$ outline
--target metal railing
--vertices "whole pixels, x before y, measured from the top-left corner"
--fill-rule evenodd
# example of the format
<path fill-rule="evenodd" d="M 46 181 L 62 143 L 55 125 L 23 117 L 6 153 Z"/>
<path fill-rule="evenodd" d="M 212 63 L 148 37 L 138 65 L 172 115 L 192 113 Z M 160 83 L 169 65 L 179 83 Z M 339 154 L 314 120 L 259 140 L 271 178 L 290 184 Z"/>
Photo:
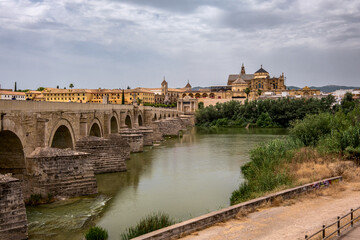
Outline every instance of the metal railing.
<path fill-rule="evenodd" d="M 354 219 L 354 213 L 360 210 L 360 207 L 359 207 L 355 209 L 351 209 L 351 211 L 342 217 L 337 216 L 337 221 L 334 222 L 327 226 L 323 225 L 321 230 L 320 230 L 313 234 L 309 236 L 305 235 L 305 239 L 308 240 L 313 238 L 316 236 L 317 238 L 315 239 L 320 239 L 324 240 L 329 239 L 335 234 L 337 234 L 337 236 L 340 236 L 341 230 L 348 226 L 350 224 L 351 227 L 353 227 L 355 221 L 356 222 L 359 218 L 360 220 L 360 214 L 356 217 Z M 347 222 L 341 226 L 341 220 L 342 220 L 349 216 L 350 214 L 350 221 Z M 329 231 L 331 227 L 335 226 L 336 224 L 336 228 L 334 231 L 330 232 L 327 231 Z M 320 234 L 321 234 L 321 238 L 317 235 Z"/>

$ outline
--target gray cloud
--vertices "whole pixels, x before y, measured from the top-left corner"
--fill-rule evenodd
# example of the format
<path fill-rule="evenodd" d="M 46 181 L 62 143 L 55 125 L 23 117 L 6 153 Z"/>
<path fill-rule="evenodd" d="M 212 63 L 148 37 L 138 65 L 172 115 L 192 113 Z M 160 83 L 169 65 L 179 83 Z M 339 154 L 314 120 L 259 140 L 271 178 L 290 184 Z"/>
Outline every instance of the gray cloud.
<path fill-rule="evenodd" d="M 203 86 L 225 84 L 228 73 L 239 72 L 242 61 L 250 72 L 256 71 L 262 63 L 272 75 L 278 75 L 284 72 L 288 77 L 288 84 L 302 86 L 340 83 L 350 85 L 356 84 L 360 44 L 360 3 L 355 0 L 338 1 L 332 0 L 262 0 L 235 1 L 231 0 L 182 0 L 139 0 L 105 1 L 63 0 L 55 2 L 47 1 L 0 1 L 0 70 L 2 74 L 2 87 L 12 87 L 15 80 L 26 88 L 34 88 L 43 84 L 68 86 L 70 81 L 79 87 L 98 88 L 100 83 L 105 87 L 114 88 L 130 86 L 158 87 L 164 74 L 172 87 L 183 87 L 189 79 L 193 86 L 199 85 Z"/>

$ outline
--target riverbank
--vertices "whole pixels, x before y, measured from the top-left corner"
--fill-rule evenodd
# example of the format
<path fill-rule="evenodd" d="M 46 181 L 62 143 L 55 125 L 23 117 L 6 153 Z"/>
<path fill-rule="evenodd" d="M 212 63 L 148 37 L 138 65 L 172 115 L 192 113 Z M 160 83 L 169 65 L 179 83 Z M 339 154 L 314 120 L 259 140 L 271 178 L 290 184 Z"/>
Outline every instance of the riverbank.
<path fill-rule="evenodd" d="M 264 205 L 251 212 L 239 212 L 236 218 L 216 224 L 206 229 L 194 233 L 181 239 L 184 240 L 214 240 L 229 239 L 227 240 L 238 239 L 241 235 L 241 239 L 257 239 L 261 240 L 270 239 L 304 239 L 304 235 L 309 235 L 321 229 L 322 225 L 326 225 L 335 221 L 337 216 L 341 216 L 349 212 L 351 208 L 359 207 L 360 199 L 360 176 L 350 181 L 345 179 L 341 184 L 332 186 L 326 189 L 319 190 L 288 200 L 282 200 L 280 199 L 273 204 Z M 355 171 L 360 171 L 358 167 Z"/>

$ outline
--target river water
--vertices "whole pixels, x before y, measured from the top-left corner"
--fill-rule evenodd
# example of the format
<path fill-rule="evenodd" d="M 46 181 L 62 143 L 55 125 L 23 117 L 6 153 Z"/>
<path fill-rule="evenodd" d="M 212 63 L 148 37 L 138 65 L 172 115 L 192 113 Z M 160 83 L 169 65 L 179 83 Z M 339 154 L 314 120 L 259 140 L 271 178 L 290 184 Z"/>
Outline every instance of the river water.
<path fill-rule="evenodd" d="M 160 211 L 168 214 L 178 222 L 196 217 L 229 206 L 229 199 L 233 190 L 244 180 L 239 168 L 249 160 L 249 151 L 258 143 L 281 137 L 287 133 L 282 129 L 226 129 L 213 132 L 202 132 L 194 128 L 181 138 L 169 139 L 157 146 L 145 148 L 143 153 L 131 154 L 131 159 L 126 162 L 128 168 L 127 172 L 96 175 L 99 192 L 96 196 L 81 197 L 35 207 L 27 207 L 30 239 L 50 239 L 54 240 L 81 239 L 89 226 L 95 223 L 108 230 L 110 240 L 119 240 L 122 232 L 128 227 L 135 225 L 141 218 L 150 213 Z"/>

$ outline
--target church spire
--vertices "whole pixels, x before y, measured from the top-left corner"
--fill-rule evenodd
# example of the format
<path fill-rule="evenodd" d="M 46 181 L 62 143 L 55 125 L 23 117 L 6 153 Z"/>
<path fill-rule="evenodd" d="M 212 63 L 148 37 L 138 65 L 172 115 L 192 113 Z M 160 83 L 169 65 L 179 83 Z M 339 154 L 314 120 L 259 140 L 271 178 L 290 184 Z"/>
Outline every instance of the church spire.
<path fill-rule="evenodd" d="M 246 74 L 245 70 L 244 63 L 242 63 L 241 71 L 240 75 Z"/>

